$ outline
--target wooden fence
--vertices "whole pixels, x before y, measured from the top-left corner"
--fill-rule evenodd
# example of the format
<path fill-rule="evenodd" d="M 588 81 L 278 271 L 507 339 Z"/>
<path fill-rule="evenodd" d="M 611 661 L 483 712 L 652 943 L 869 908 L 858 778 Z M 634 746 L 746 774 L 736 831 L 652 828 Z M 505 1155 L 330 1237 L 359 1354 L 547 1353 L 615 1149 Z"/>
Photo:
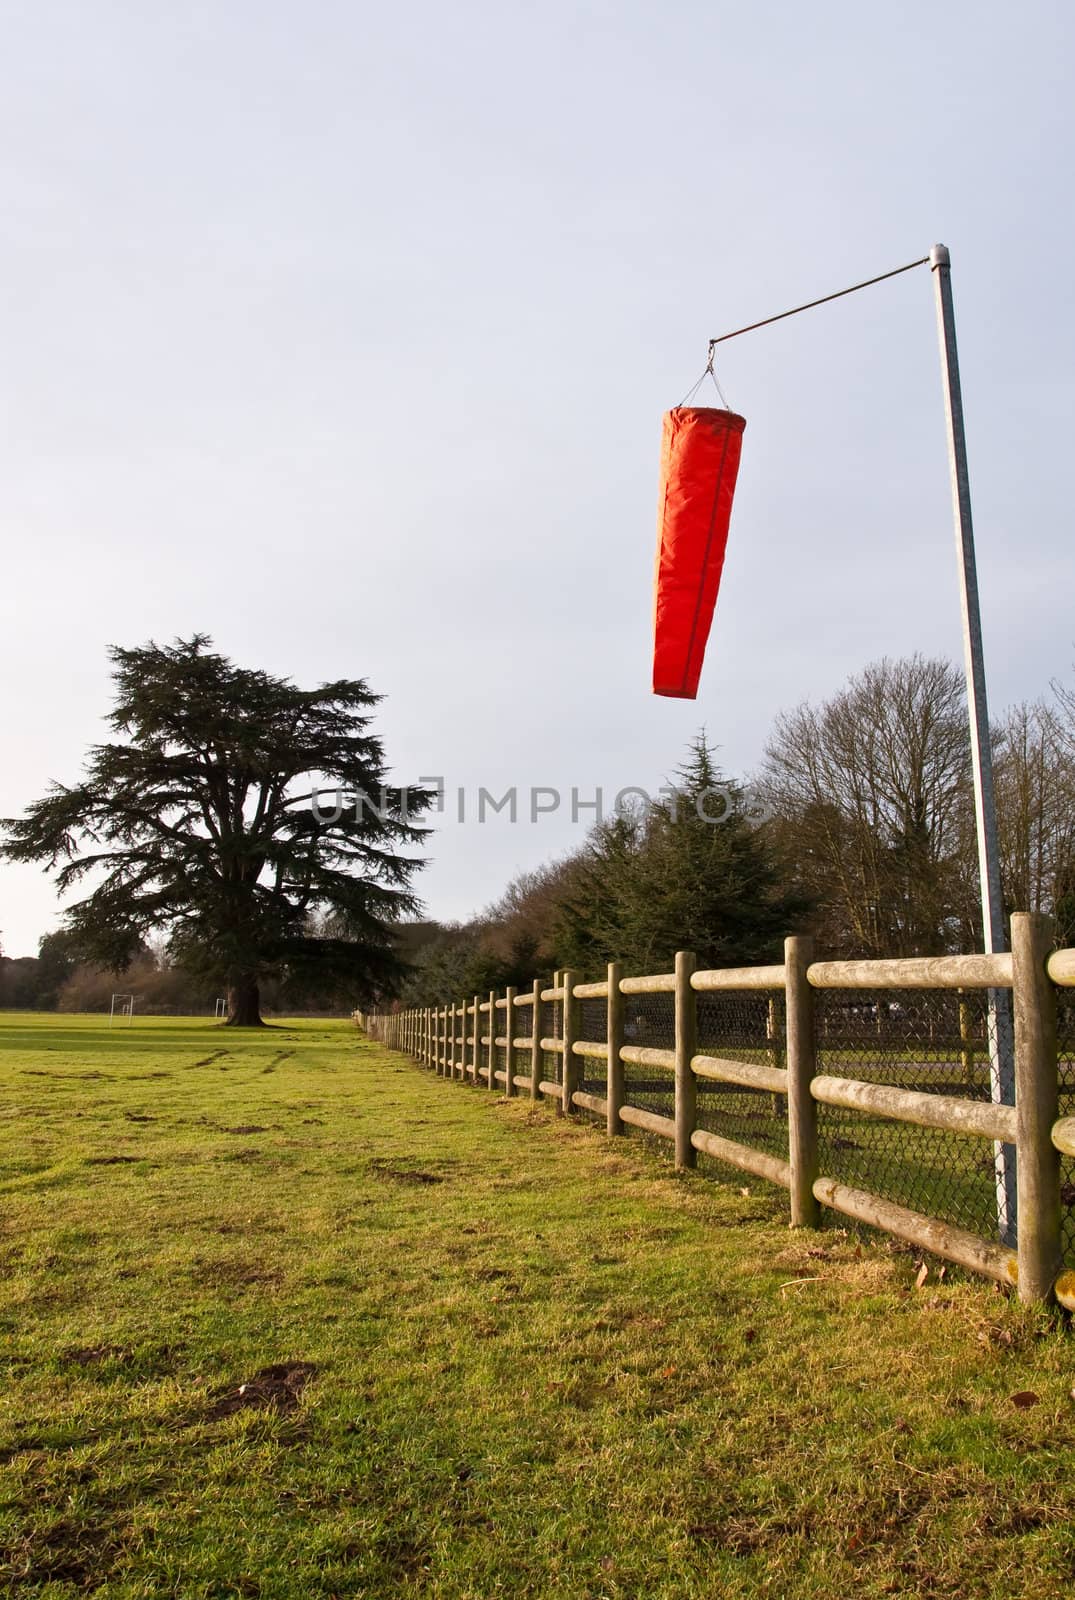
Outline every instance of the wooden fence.
<path fill-rule="evenodd" d="M 817 1228 L 824 1207 L 1016 1288 L 1021 1300 L 1038 1303 L 1053 1298 L 1075 1311 L 1075 1270 L 1063 1270 L 1061 1157 L 1075 1157 L 1075 1116 L 1061 1117 L 1056 1018 L 1058 990 L 1075 988 L 1075 950 L 1053 951 L 1051 919 L 1030 913 L 1012 916 L 1011 954 L 841 962 L 816 961 L 808 938 L 788 938 L 782 965 L 698 971 L 690 953 L 677 954 L 674 972 L 651 976 L 624 976 L 618 963 L 609 964 L 606 980 L 581 984 L 570 970 L 522 992 L 514 988 L 446 1006 L 354 1015 L 367 1034 L 445 1076 L 498 1092 L 550 1099 L 562 1116 L 584 1112 L 604 1120 L 610 1138 L 633 1126 L 672 1143 L 677 1167 L 693 1168 L 700 1153 L 789 1190 L 791 1225 Z M 1009 991 L 1014 1015 L 1015 1105 L 870 1081 L 829 1071 L 819 1073 L 815 1000 L 820 991 Z M 1017 1226 L 1014 1247 L 842 1182 L 819 1168 L 818 1107 L 831 1107 L 903 1124 L 1016 1147 Z M 774 1026 L 771 1000 L 762 1062 L 699 1052 L 697 1017 L 702 996 L 733 993 L 782 997 L 782 1026 Z M 786 1125 L 787 1159 L 698 1125 L 699 1088 L 723 1084 L 760 1092 L 779 1103 Z M 625 1017 L 635 997 L 670 996 L 675 1009 L 672 1049 L 630 1043 Z M 631 1103 L 625 1068 L 667 1076 L 674 1091 L 671 1117 Z M 603 1040 L 583 1038 L 580 1020 L 582 1002 L 605 1000 Z M 584 1090 L 580 1073 L 585 1063 L 601 1063 L 604 1094 Z M 544 1036 L 540 1022 L 551 1002 L 556 1025 Z"/>

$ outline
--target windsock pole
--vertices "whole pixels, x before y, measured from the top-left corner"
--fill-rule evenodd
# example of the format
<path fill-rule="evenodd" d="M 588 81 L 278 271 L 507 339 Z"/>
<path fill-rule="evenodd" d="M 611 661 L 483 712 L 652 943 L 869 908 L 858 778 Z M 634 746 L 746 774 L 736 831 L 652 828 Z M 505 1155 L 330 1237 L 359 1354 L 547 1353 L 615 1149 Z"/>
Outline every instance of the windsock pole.
<path fill-rule="evenodd" d="M 1006 950 L 994 781 L 966 445 L 951 283 L 950 255 L 946 246 L 938 243 L 931 248 L 929 262 L 935 287 L 959 576 L 983 925 L 983 947 L 987 954 Z M 991 1097 L 995 1103 L 1015 1104 L 1014 1044 L 1009 993 L 991 990 L 989 996 L 989 1042 Z M 1016 1243 L 1016 1151 L 1013 1145 L 998 1142 L 994 1146 L 999 1237 L 1004 1244 Z"/>

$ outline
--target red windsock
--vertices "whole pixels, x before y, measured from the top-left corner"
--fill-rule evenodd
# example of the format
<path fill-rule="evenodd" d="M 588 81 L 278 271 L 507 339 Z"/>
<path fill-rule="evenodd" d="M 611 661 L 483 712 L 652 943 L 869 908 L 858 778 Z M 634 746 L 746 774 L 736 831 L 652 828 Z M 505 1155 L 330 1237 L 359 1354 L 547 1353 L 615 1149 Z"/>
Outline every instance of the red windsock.
<path fill-rule="evenodd" d="M 729 410 L 681 406 L 664 414 L 656 571 L 653 692 L 670 697 L 695 698 L 722 572 L 745 419 Z"/>

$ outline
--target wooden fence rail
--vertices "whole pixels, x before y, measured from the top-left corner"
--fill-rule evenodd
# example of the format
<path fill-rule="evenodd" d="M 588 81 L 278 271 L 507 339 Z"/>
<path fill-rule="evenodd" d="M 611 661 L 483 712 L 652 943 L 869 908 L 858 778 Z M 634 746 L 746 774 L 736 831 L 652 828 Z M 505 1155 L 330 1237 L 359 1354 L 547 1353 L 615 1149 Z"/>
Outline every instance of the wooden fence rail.
<path fill-rule="evenodd" d="M 1053 951 L 1051 919 L 1023 912 L 1012 917 L 1012 953 L 876 961 L 814 962 L 809 939 L 789 937 L 783 964 L 699 972 L 689 951 L 678 954 L 673 973 L 626 977 L 614 962 L 601 982 L 579 983 L 571 971 L 557 974 L 550 988 L 535 979 L 528 993 L 510 989 L 453 1005 L 354 1016 L 371 1037 L 408 1053 L 441 1076 L 552 1101 L 562 1117 L 583 1111 L 603 1119 L 610 1138 L 633 1126 L 673 1144 L 676 1167 L 694 1167 L 699 1152 L 789 1190 L 792 1226 L 817 1227 L 822 1206 L 1017 1288 L 1020 1299 L 1035 1303 L 1055 1297 L 1075 1311 L 1075 1272 L 1062 1272 L 1060 1155 L 1075 1156 L 1075 1116 L 1060 1117 L 1055 989 L 1075 986 L 1075 950 Z M 830 990 L 1012 990 L 1014 1011 L 1015 1104 L 1008 1105 L 818 1072 L 814 992 Z M 1016 1147 L 1018 1220 L 1016 1249 L 844 1183 L 819 1171 L 818 1105 Z M 783 1036 L 771 1002 L 765 1042 L 769 1066 L 698 1050 L 698 998 L 735 992 L 784 994 Z M 716 1082 L 762 1092 L 787 1105 L 788 1160 L 698 1126 L 699 1087 Z M 625 997 L 670 995 L 674 1018 L 671 1050 L 626 1043 Z M 670 1078 L 673 1116 L 630 1104 L 624 1066 L 643 1067 Z M 582 1037 L 582 1002 L 605 999 L 605 1041 Z M 582 1088 L 581 1064 L 597 1060 L 605 1063 L 605 1094 Z M 559 1082 L 543 1076 L 544 1055 L 558 1059 Z M 555 1006 L 554 1030 L 543 1034 L 543 1007 Z"/>

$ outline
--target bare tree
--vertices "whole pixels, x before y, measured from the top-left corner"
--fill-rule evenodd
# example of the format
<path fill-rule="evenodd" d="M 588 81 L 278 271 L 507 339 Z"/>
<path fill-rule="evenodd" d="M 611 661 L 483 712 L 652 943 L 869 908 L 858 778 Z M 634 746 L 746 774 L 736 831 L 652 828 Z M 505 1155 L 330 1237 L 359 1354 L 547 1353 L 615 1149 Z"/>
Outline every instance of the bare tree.
<path fill-rule="evenodd" d="M 1048 912 L 1066 923 L 1065 902 L 1075 888 L 1075 785 L 1072 762 L 1075 718 L 1066 725 L 1063 698 L 1055 708 L 1040 702 L 1015 706 L 1007 713 L 998 742 L 996 781 L 1002 873 L 1008 908 Z"/>
<path fill-rule="evenodd" d="M 950 662 L 916 656 L 871 664 L 835 697 L 816 708 L 805 703 L 779 718 L 768 745 L 760 784 L 774 815 L 769 827 L 793 875 L 818 905 L 817 934 L 835 954 L 939 954 L 973 938 L 977 917 L 970 749 L 962 676 Z"/>

